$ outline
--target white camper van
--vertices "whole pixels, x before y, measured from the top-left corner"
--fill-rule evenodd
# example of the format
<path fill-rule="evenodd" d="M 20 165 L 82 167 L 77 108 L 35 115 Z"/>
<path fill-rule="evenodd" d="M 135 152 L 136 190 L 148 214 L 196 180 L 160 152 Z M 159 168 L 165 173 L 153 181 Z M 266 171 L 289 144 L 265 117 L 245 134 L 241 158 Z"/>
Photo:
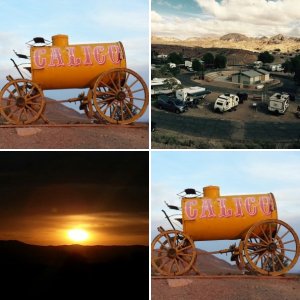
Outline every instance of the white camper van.
<path fill-rule="evenodd" d="M 217 112 L 222 112 L 229 111 L 238 106 L 239 102 L 239 98 L 237 95 L 231 94 L 223 94 L 219 96 L 215 102 L 214 106 L 214 110 Z"/>
<path fill-rule="evenodd" d="M 188 104 L 197 104 L 198 101 L 205 98 L 206 95 L 210 93 L 210 91 L 208 91 L 204 88 L 195 86 L 197 87 L 191 87 L 180 89 L 176 91 L 176 98 L 185 102 Z"/>
<path fill-rule="evenodd" d="M 173 92 L 177 86 L 181 84 L 181 82 L 177 79 L 173 77 L 174 78 L 155 78 L 151 80 L 151 95 L 169 94 L 173 93 Z"/>
<path fill-rule="evenodd" d="M 269 99 L 268 111 L 274 112 L 278 114 L 283 114 L 285 113 L 289 106 L 289 94 L 285 93 L 274 93 Z"/>

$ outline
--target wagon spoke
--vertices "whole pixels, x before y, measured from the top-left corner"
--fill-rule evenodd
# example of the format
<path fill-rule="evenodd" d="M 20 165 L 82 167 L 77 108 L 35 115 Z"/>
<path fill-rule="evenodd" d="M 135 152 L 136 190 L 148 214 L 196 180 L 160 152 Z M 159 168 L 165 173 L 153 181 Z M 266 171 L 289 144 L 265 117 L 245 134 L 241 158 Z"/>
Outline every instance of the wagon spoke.
<path fill-rule="evenodd" d="M 191 253 L 179 253 L 176 255 L 183 256 L 193 257 L 193 254 Z"/>
<path fill-rule="evenodd" d="M 180 269 L 177 259 L 175 259 L 175 263 L 177 268 L 177 272 L 179 272 Z"/>
<path fill-rule="evenodd" d="M 11 110 L 11 111 L 8 116 L 9 118 L 19 110 L 19 109 L 16 105 L 15 107 L 16 109 L 15 110 Z"/>
<path fill-rule="evenodd" d="M 289 232 L 289 230 L 287 230 L 285 234 L 281 237 L 280 238 L 282 241 L 283 239 Z"/>
<path fill-rule="evenodd" d="M 159 240 L 158 241 L 161 245 L 161 246 L 167 250 L 169 249 Z"/>
<path fill-rule="evenodd" d="M 172 267 L 173 267 L 175 258 L 173 258 L 172 263 L 170 265 L 169 269 L 169 273 L 171 273 Z"/>
<path fill-rule="evenodd" d="M 280 264 L 283 270 L 285 268 L 280 258 L 277 254 L 276 252 L 275 255 Z"/>
<path fill-rule="evenodd" d="M 136 79 L 133 83 L 129 85 L 129 89 L 130 89 L 140 80 Z"/>
<path fill-rule="evenodd" d="M 124 116 L 123 107 L 123 102 L 120 103 L 121 111 L 121 116 L 122 122 L 124 120 Z"/>
<path fill-rule="evenodd" d="M 112 76 L 112 73 L 110 73 L 109 76 L 109 78 L 116 92 L 120 91 L 119 90 L 115 83 L 115 82 Z"/>
<path fill-rule="evenodd" d="M 161 271 L 162 269 L 166 264 L 170 262 L 170 260 L 165 260 L 159 268 Z"/>
<path fill-rule="evenodd" d="M 189 245 L 183 248 L 178 249 L 178 252 L 186 251 L 184 250 L 194 247 L 191 245 Z"/>
<path fill-rule="evenodd" d="M 298 251 L 291 249 L 283 248 L 277 247 L 277 249 L 278 249 L 291 252 L 295 252 L 295 253 Z"/>
<path fill-rule="evenodd" d="M 268 242 L 267 242 L 259 236 L 254 232 L 251 233 L 253 234 L 259 238 L 262 240 L 260 241 L 263 241 L 267 246 Z"/>
<path fill-rule="evenodd" d="M 141 110 L 141 108 L 136 105 L 132 103 L 127 100 L 126 103 L 127 103 L 135 107 L 136 109 Z"/>
<path fill-rule="evenodd" d="M 25 99 L 29 100 L 33 100 L 42 96 L 39 94 L 35 94 L 37 95 L 31 96 L 28 98 Z M 27 103 L 29 102 L 27 101 L 26 101 Z"/>
<path fill-rule="evenodd" d="M 111 90 L 116 93 L 118 91 L 115 90 L 111 87 L 102 81 L 99 83 L 105 86 L 110 90 Z"/>
<path fill-rule="evenodd" d="M 142 88 L 131 92 L 131 93 L 135 93 L 145 90 Z"/>
<path fill-rule="evenodd" d="M 126 103 L 124 102 L 125 107 L 128 112 L 131 116 L 132 118 L 133 116 L 133 115 L 131 111 L 128 107 Z"/>
<path fill-rule="evenodd" d="M 260 228 L 267 242 L 266 243 L 270 242 L 269 241 L 269 239 L 263 227 L 261 225 Z"/>
<path fill-rule="evenodd" d="M 161 259 L 167 257 L 167 254 L 163 255 L 162 255 L 152 258 L 152 260 L 157 261 L 155 260 Z"/>
<path fill-rule="evenodd" d="M 147 99 L 143 98 L 133 97 L 134 96 L 129 96 L 127 97 L 133 100 L 137 100 L 144 101 Z"/>
<path fill-rule="evenodd" d="M 284 244 L 288 244 L 294 242 L 295 242 L 295 240 L 291 240 L 283 243 Z"/>
<path fill-rule="evenodd" d="M 17 119 L 18 122 L 20 122 L 21 117 L 24 111 L 24 108 L 21 108 L 20 111 L 19 115 Z"/>
<path fill-rule="evenodd" d="M 1 109 L 6 109 L 17 105 L 13 104 L 9 104 L 11 105 L 3 106 L 2 105 Z"/>

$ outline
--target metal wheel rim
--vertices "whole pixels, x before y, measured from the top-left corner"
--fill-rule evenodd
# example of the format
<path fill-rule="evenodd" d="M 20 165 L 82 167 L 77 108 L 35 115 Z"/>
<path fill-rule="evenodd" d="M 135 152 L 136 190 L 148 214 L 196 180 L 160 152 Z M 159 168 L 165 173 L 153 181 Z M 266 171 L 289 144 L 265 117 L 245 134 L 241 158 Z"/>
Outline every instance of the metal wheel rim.
<path fill-rule="evenodd" d="M 286 223 L 280 220 L 269 220 L 265 221 L 262 221 L 252 226 L 245 237 L 244 248 L 245 255 L 247 260 L 253 269 L 261 274 L 275 276 L 281 275 L 289 271 L 297 262 L 299 255 L 299 240 L 295 231 Z"/>
<path fill-rule="evenodd" d="M 13 80 L 7 83 L 2 89 L 0 95 L 0 108 L 2 117 L 12 124 L 18 125 L 19 124 L 30 124 L 34 122 L 40 118 L 45 109 L 45 105 L 46 103 L 44 97 L 43 92 L 39 86 L 33 82 L 29 80 L 25 79 L 19 79 L 17 80 Z"/>
<path fill-rule="evenodd" d="M 142 77 L 132 70 L 125 68 L 118 68 L 120 69 L 115 69 L 102 73 L 98 78 L 93 89 L 93 103 L 95 108 L 101 117 L 110 123 L 130 124 L 138 119 L 143 115 L 147 108 L 149 100 L 149 95 L 147 86 Z"/>
<path fill-rule="evenodd" d="M 190 271 L 192 267 L 195 262 L 197 255 L 196 249 L 193 240 L 182 232 L 177 230 L 169 230 L 161 233 L 152 241 L 151 248 L 151 261 L 152 265 L 156 271 L 162 275 L 170 276 L 173 275 L 181 275 Z"/>

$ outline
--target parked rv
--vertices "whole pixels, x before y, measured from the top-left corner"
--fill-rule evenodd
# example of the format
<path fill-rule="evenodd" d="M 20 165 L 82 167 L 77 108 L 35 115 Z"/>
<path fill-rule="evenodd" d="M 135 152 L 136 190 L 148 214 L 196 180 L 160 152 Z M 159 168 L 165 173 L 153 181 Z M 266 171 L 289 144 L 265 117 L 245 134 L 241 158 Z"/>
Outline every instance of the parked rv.
<path fill-rule="evenodd" d="M 191 87 L 180 89 L 176 91 L 176 98 L 179 100 L 186 102 L 188 106 L 193 107 L 197 105 L 198 105 L 200 100 L 205 98 L 206 95 L 211 93 L 211 92 L 206 90 L 206 88 L 195 86 L 197 87 Z"/>
<path fill-rule="evenodd" d="M 289 94 L 285 93 L 274 93 L 269 99 L 269 101 L 268 110 L 275 113 L 280 114 L 284 114 L 288 108 L 289 106 Z"/>
<path fill-rule="evenodd" d="M 223 94 L 219 96 L 215 102 L 214 106 L 214 110 L 217 112 L 221 112 L 222 113 L 226 111 L 231 111 L 232 109 L 236 109 L 239 103 L 239 98 L 237 95 L 231 94 Z"/>
<path fill-rule="evenodd" d="M 155 78 L 151 80 L 151 95 L 169 94 L 173 93 L 176 87 L 182 83 L 177 79 L 175 78 Z"/>

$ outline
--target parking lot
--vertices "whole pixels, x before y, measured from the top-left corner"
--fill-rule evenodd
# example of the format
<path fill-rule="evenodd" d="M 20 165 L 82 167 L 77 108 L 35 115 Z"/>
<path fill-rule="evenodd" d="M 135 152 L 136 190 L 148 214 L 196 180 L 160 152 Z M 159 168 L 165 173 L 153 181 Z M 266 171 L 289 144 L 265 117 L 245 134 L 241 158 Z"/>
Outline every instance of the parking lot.
<path fill-rule="evenodd" d="M 156 123 L 157 132 L 153 139 L 159 140 L 158 135 L 171 136 L 175 139 L 178 138 L 191 141 L 195 139 L 203 138 L 210 141 L 214 140 L 219 140 L 243 143 L 249 141 L 261 144 L 268 143 L 279 143 L 279 148 L 283 147 L 284 143 L 298 143 L 300 138 L 300 119 L 296 117 L 297 107 L 300 103 L 297 88 L 293 82 L 288 79 L 284 79 L 282 85 L 273 87 L 268 90 L 269 96 L 276 92 L 281 92 L 286 91 L 296 93 L 296 101 L 290 101 L 290 106 L 284 115 L 277 115 L 268 111 L 267 107 L 267 103 L 256 97 L 261 95 L 262 91 L 246 91 L 249 95 L 248 99 L 243 103 L 238 105 L 234 110 L 222 113 L 216 113 L 213 108 L 216 100 L 220 94 L 227 93 L 237 93 L 237 91 L 231 89 L 213 85 L 209 83 L 205 83 L 192 80 L 191 74 L 183 74 L 178 77 L 184 86 L 202 86 L 212 91 L 196 108 L 190 108 L 185 112 L 179 115 L 174 113 L 159 109 L 153 105 L 152 110 L 152 121 Z M 154 147 L 161 147 L 155 143 Z"/>

